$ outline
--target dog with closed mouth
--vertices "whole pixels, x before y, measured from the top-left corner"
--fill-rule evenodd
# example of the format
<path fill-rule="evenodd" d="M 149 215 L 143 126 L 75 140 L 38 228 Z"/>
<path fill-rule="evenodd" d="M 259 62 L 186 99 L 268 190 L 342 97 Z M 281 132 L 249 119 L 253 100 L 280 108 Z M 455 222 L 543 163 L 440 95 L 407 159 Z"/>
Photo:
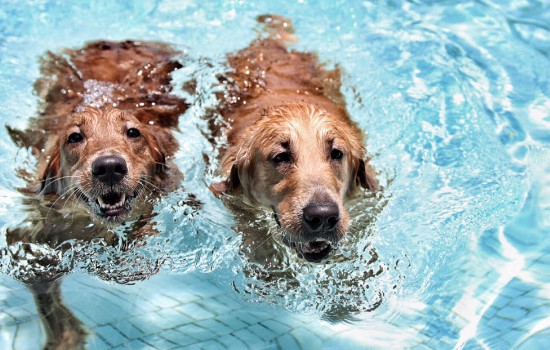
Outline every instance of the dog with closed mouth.
<path fill-rule="evenodd" d="M 22 190 L 26 195 L 25 203 L 30 213 L 26 224 L 7 231 L 6 238 L 9 247 L 2 253 L 8 255 L 15 267 L 20 261 L 27 267 L 26 271 L 15 276 L 26 284 L 33 293 L 47 337 L 45 349 L 85 348 L 86 332 L 82 324 L 63 303 L 60 293 L 60 279 L 67 271 L 65 266 L 57 266 L 59 254 L 78 242 L 88 242 L 99 239 L 106 245 L 118 245 L 121 238 L 112 230 L 121 224 L 130 223 L 123 228 L 126 242 L 136 242 L 142 236 L 156 233 L 150 224 L 155 199 L 160 195 L 178 188 L 183 176 L 170 160 L 179 146 L 171 132 L 177 129 L 179 116 L 189 107 L 183 99 L 172 94 L 171 73 L 182 66 L 177 57 L 180 53 L 164 43 L 129 41 L 120 42 L 96 41 L 76 50 L 66 50 L 60 54 L 48 53 L 41 63 L 41 77 L 34 86 L 41 102 L 39 115 L 31 120 L 30 127 L 22 131 L 7 127 L 13 141 L 21 147 L 30 148 L 37 159 L 37 174 L 21 172 L 30 185 Z M 143 279 L 148 276 L 137 275 L 123 278 Z M 105 278 L 118 278 L 105 272 Z M 49 246 L 54 253 L 43 248 Z"/>
<path fill-rule="evenodd" d="M 325 69 L 314 53 L 290 51 L 286 45 L 294 39 L 292 24 L 288 19 L 274 15 L 266 15 L 257 18 L 265 27 L 264 35 L 239 52 L 228 56 L 231 72 L 222 79 L 225 89 L 219 113 L 228 127 L 226 131 L 228 146 L 222 153 L 221 172 L 226 181 L 211 185 L 212 190 L 217 194 L 226 193 L 241 198 L 250 205 L 271 209 L 283 235 L 283 241 L 307 260 L 317 262 L 327 258 L 348 229 L 350 220 L 344 204 L 362 187 L 372 191 L 378 191 L 378 182 L 365 151 L 363 133 L 351 119 L 346 110 L 345 99 L 341 92 L 340 69 Z"/>

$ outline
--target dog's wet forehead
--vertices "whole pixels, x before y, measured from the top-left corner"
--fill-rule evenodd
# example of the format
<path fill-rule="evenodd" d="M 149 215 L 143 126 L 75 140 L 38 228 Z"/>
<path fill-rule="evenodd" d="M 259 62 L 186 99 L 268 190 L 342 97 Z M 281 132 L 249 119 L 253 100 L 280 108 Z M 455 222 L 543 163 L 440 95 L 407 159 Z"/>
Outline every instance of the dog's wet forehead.
<path fill-rule="evenodd" d="M 67 125 L 66 130 L 68 134 L 75 132 L 81 133 L 88 138 L 93 137 L 111 137 L 117 134 L 122 134 L 130 128 L 139 128 L 141 124 L 132 114 L 121 111 L 113 110 L 99 112 L 99 111 L 81 113 L 73 116 Z"/>
<path fill-rule="evenodd" d="M 263 136 L 258 138 L 259 143 L 255 147 L 264 157 L 268 158 L 275 153 L 282 152 L 302 153 L 311 155 L 312 152 L 321 151 L 329 151 L 333 149 L 338 149 L 342 151 L 348 151 L 351 147 L 349 139 L 346 134 L 350 134 L 354 132 L 345 127 L 340 127 L 334 123 L 321 118 L 317 119 L 313 118 L 300 118 L 291 120 L 281 118 L 277 118 L 268 122 L 261 128 Z"/>

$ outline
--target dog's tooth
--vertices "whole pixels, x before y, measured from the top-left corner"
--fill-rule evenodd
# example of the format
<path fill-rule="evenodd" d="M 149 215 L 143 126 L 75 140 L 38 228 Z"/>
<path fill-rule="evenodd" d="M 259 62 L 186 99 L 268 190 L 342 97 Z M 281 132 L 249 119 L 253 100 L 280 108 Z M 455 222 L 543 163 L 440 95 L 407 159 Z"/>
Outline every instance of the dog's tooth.
<path fill-rule="evenodd" d="M 121 192 L 120 196 L 120 200 L 116 203 L 112 204 L 107 203 L 103 200 L 102 196 L 97 197 L 97 201 L 101 209 L 113 209 L 117 208 L 122 207 L 125 205 L 126 198 L 126 194 Z"/>
<path fill-rule="evenodd" d="M 117 204 L 117 206 L 123 206 L 125 202 L 126 197 L 125 193 L 123 193 L 122 192 L 121 197 L 120 201 Z"/>

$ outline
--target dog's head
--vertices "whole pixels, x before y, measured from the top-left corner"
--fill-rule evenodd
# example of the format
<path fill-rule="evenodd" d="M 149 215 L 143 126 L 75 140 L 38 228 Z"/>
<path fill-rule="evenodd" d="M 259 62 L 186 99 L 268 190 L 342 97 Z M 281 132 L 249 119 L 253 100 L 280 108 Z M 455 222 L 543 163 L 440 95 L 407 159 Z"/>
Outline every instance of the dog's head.
<path fill-rule="evenodd" d="M 372 170 L 365 161 L 365 153 L 361 131 L 354 125 L 310 104 L 288 104 L 265 110 L 261 118 L 244 132 L 236 143 L 228 151 L 223 161 L 223 167 L 226 174 L 228 191 L 242 190 L 246 198 L 254 204 L 260 204 L 274 210 L 276 218 L 284 233 L 284 240 L 306 259 L 312 261 L 319 261 L 326 257 L 344 234 L 349 224 L 349 218 L 343 202 L 352 195 L 359 186 L 375 190 L 378 186 Z"/>
<path fill-rule="evenodd" d="M 130 113 L 115 109 L 103 109 L 87 108 L 73 115 L 67 125 L 61 127 L 53 144 L 46 152 L 46 160 L 39 170 L 42 194 L 55 194 L 68 198 L 77 198 L 88 207 L 93 216 L 98 217 L 107 223 L 120 223 L 131 213 L 133 205 L 140 194 L 144 197 L 158 188 L 160 180 L 165 176 L 165 155 L 158 137 L 163 130 L 154 126 L 143 124 Z"/>

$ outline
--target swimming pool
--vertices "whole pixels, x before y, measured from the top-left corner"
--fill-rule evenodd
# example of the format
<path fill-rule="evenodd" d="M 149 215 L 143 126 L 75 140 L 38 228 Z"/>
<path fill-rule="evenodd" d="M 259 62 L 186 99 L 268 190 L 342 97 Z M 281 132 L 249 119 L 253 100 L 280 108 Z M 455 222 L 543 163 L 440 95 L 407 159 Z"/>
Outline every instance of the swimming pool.
<path fill-rule="evenodd" d="M 186 52 L 186 67 L 177 72 L 176 81 L 182 83 L 192 76 L 199 81 L 193 107 L 181 118 L 178 139 L 182 146 L 175 161 L 186 177 L 181 189 L 158 202 L 156 224 L 162 233 L 134 252 L 129 263 L 109 266 L 120 273 L 149 272 L 156 261 L 163 261 L 160 271 L 147 280 L 130 285 L 100 281 L 82 261 L 62 283 L 63 301 L 89 330 L 88 348 L 306 348 L 436 348 L 542 349 L 550 343 L 550 148 L 550 6 L 549 2 L 498 1 L 362 1 L 288 1 L 281 3 L 255 1 L 200 2 L 191 1 L 146 1 L 131 3 L 98 1 L 69 5 L 61 1 L 3 2 L 0 11 L 0 91 L 2 124 L 23 128 L 36 111 L 38 101 L 31 88 L 38 75 L 38 59 L 45 51 L 80 46 L 86 41 L 98 39 L 139 39 L 167 41 Z M 293 271 L 293 284 L 270 284 L 259 278 L 263 271 L 239 256 L 240 237 L 233 232 L 233 217 L 204 185 L 213 180 L 213 165 L 206 164 L 202 155 L 214 151 L 202 132 L 207 129 L 201 115 L 214 104 L 215 74 L 224 71 L 224 54 L 245 47 L 255 36 L 255 16 L 265 13 L 278 13 L 293 19 L 299 39 L 296 49 L 316 51 L 327 65 L 339 65 L 345 73 L 343 88 L 351 115 L 368 134 L 367 146 L 384 187 L 383 208 L 372 225 L 357 228 L 340 254 L 346 258 L 319 266 L 291 260 L 284 267 Z M 30 292 L 8 275 L 17 273 L 3 265 L 0 286 L 0 348 L 39 349 L 44 338 Z M 13 166 L 30 169 L 36 166 L 29 152 L 16 148 L 3 128 L 0 139 L 2 172 L 0 176 L 0 248 L 5 247 L 5 230 L 25 222 L 22 197 L 14 188 L 24 185 Z M 334 305 L 355 309 L 344 317 L 326 317 Z M 204 204 L 197 211 L 180 199 L 191 192 Z M 108 265 L 114 251 L 99 252 L 92 247 L 96 260 Z M 374 275 L 359 286 L 350 283 L 372 270 Z M 360 215 L 362 202 L 353 209 Z"/>

